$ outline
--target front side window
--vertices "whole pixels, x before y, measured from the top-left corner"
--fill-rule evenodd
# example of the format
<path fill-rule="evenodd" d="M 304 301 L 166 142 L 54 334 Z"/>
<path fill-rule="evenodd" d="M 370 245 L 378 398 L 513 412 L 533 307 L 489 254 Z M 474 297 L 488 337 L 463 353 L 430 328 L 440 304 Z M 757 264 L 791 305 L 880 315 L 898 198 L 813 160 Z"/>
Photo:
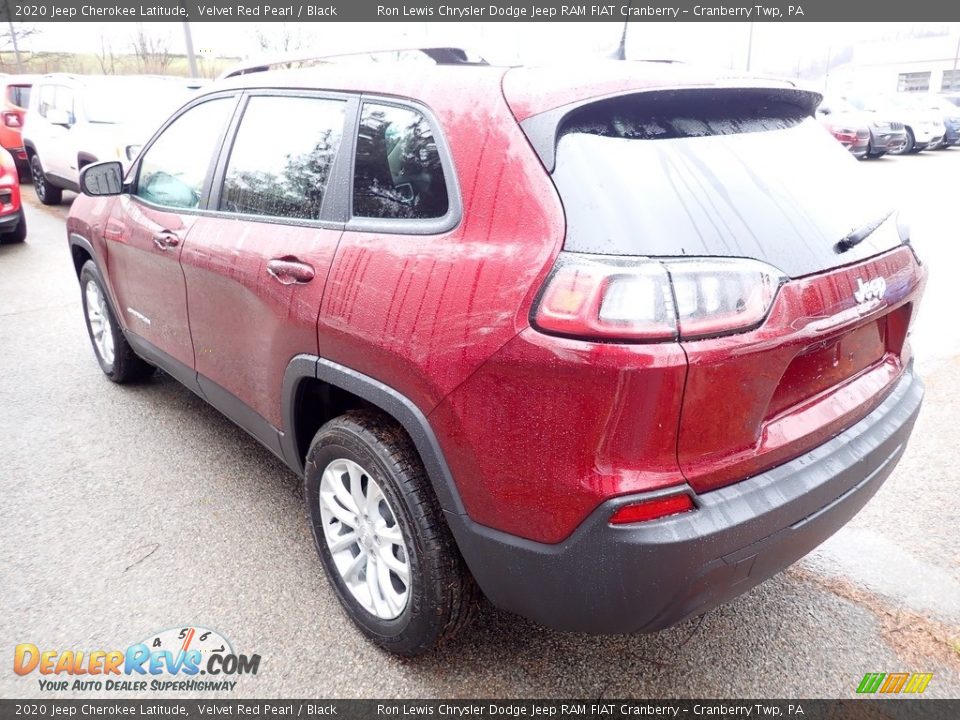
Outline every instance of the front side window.
<path fill-rule="evenodd" d="M 70 124 L 75 123 L 74 104 L 74 93 L 71 88 L 63 86 L 57 86 L 55 97 L 55 107 L 61 117 L 65 117 Z"/>
<path fill-rule="evenodd" d="M 43 85 L 40 89 L 38 108 L 38 113 L 43 117 L 47 117 L 49 111 L 53 109 L 55 96 L 55 86 L 49 85 Z"/>
<path fill-rule="evenodd" d="M 448 199 L 444 175 L 437 146 L 429 123 L 422 114 L 412 109 L 369 103 L 364 103 L 357 140 L 353 195 L 353 214 L 359 217 L 382 218 L 419 219 L 444 217 L 448 209 Z"/>
<path fill-rule="evenodd" d="M 247 104 L 227 165 L 219 208 L 223 211 L 266 216 L 318 220 L 326 187 L 342 136 L 345 102 L 311 97 L 255 96 Z"/>
<path fill-rule="evenodd" d="M 234 104 L 234 98 L 216 98 L 191 108 L 174 120 L 144 153 L 141 161 L 135 195 L 149 202 L 170 208 L 189 209 L 199 207 L 203 186 L 209 167 L 211 159 Z"/>

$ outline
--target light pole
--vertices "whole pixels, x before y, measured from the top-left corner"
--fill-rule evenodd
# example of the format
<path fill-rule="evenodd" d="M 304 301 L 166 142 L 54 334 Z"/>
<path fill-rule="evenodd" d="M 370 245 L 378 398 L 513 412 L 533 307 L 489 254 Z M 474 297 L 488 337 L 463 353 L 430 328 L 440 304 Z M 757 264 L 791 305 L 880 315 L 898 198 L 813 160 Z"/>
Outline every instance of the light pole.
<path fill-rule="evenodd" d="M 754 26 L 754 22 L 750 21 L 749 25 L 748 46 L 747 51 L 746 66 L 746 70 L 748 73 L 751 69 L 752 55 L 752 49 Z"/>
<path fill-rule="evenodd" d="M 624 21 L 619 45 L 614 58 L 618 60 L 626 60 L 625 46 L 626 42 L 627 32 L 629 20 L 628 19 Z M 629 18 L 630 9 L 632 5 L 632 0 L 627 3 L 627 18 Z"/>

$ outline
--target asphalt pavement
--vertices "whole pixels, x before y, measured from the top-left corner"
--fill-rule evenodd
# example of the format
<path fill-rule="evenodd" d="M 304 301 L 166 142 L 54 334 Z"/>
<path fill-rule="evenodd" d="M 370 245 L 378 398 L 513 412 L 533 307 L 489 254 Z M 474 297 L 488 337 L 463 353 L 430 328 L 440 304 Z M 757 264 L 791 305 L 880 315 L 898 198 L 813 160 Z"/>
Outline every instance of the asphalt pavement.
<path fill-rule="evenodd" d="M 655 697 L 851 697 L 866 672 L 933 672 L 926 696 L 960 698 L 960 482 L 956 468 L 960 443 L 960 325 L 957 319 L 960 283 L 960 149 L 860 163 L 864 178 L 886 185 L 912 217 L 915 245 L 932 273 L 913 339 L 917 365 L 927 384 L 927 398 L 907 453 L 892 476 L 863 512 L 828 542 L 794 567 L 718 610 L 655 635 L 600 637 L 556 633 L 487 606 L 459 640 L 419 660 L 398 660 L 367 642 L 343 615 L 322 573 L 304 516 L 298 479 L 246 434 L 162 373 L 147 384 L 121 388 L 104 379 L 94 359 L 82 320 L 79 291 L 64 237 L 70 198 L 57 208 L 40 207 L 29 185 L 23 188 L 30 235 L 22 246 L 0 246 L 0 697 L 72 697 L 71 692 L 41 692 L 36 674 L 21 678 L 11 670 L 15 644 L 32 643 L 43 649 L 122 649 L 162 630 L 190 625 L 219 630 L 240 653 L 261 655 L 258 675 L 241 677 L 228 697 Z M 103 690 L 82 697 L 116 697 Z"/>

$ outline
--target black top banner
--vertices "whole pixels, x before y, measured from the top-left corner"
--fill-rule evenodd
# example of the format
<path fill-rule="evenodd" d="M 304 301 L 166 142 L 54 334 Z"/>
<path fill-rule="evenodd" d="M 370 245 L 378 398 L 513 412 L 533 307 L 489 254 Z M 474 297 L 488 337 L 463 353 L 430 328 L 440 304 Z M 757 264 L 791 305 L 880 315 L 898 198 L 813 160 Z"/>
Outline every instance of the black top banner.
<path fill-rule="evenodd" d="M 636 0 L 606 4 L 559 2 L 555 0 L 505 0 L 468 2 L 463 0 L 412 0 L 405 2 L 386 0 L 344 0 L 305 2 L 294 0 L 263 0 L 259 2 L 158 0 L 139 3 L 116 0 L 0 0 L 0 19 L 27 22 L 98 21 L 193 21 L 313 22 L 364 21 L 470 22 L 475 21 L 646 22 L 718 21 L 763 22 L 836 21 L 851 22 L 878 21 L 943 22 L 960 20 L 960 2 L 939 0 L 844 0 L 798 0 L 751 3 Z"/>

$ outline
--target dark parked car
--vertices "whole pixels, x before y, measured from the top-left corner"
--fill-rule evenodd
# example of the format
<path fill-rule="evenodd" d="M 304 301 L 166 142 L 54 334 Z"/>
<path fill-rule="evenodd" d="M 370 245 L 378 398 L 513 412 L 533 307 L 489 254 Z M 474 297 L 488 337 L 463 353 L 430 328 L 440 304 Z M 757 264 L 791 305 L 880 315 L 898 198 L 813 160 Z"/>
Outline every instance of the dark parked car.
<path fill-rule="evenodd" d="M 367 636 L 395 653 L 416 654 L 451 636 L 470 616 L 479 588 L 494 604 L 558 629 L 604 633 L 658 630 L 732 599 L 805 555 L 855 515 L 884 482 L 904 451 L 924 395 L 907 338 L 927 276 L 910 245 L 907 228 L 813 116 L 821 96 L 778 81 L 704 74 L 678 64 L 615 62 L 566 68 L 352 64 L 248 74 L 207 87 L 165 123 L 122 176 L 119 161 L 86 166 L 68 222 L 68 238 L 95 358 L 110 381 L 143 381 L 159 366 L 242 426 L 303 479 L 304 499 L 320 559 L 344 610 Z"/>
<path fill-rule="evenodd" d="M 907 142 L 907 133 L 903 122 L 895 119 L 896 113 L 888 111 L 884 112 L 872 110 L 867 106 L 862 110 L 842 97 L 826 97 L 818 109 L 818 115 L 828 119 L 839 113 L 841 118 L 848 117 L 859 123 L 866 124 L 869 131 L 869 139 L 865 155 L 871 158 L 878 158 L 889 152 L 899 152 Z"/>
<path fill-rule="evenodd" d="M 923 108 L 907 93 L 874 95 L 850 94 L 842 96 L 848 103 L 860 110 L 872 113 L 878 118 L 883 118 L 887 120 L 895 119 L 898 123 L 902 122 L 905 132 L 905 141 L 900 148 L 890 148 L 888 152 L 899 154 L 908 154 L 935 147 L 941 142 L 945 129 L 939 114 Z"/>
<path fill-rule="evenodd" d="M 878 150 L 872 138 L 874 122 L 870 114 L 858 111 L 840 98 L 829 100 L 824 100 L 817 109 L 816 114 L 821 123 L 833 136 L 842 145 L 855 157 L 861 159 L 869 155 L 876 157 L 883 154 L 886 150 L 887 141 L 883 140 L 883 150 Z"/>

